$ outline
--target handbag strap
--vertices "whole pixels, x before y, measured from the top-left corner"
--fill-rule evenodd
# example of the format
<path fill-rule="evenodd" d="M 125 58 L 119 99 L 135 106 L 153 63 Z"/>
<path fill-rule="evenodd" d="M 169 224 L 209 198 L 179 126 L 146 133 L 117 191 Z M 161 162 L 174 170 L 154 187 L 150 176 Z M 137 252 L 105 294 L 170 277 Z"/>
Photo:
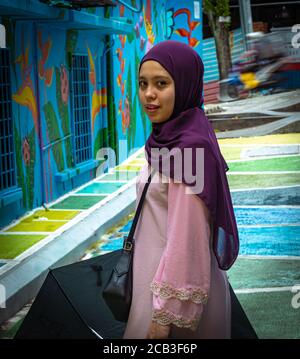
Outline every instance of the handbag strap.
<path fill-rule="evenodd" d="M 150 174 L 146 183 L 143 190 L 137 209 L 134 217 L 133 222 L 128 235 L 125 239 L 124 241 L 123 248 L 125 250 L 131 250 L 133 241 L 133 238 L 138 221 L 142 208 L 146 194 L 152 178 L 151 178 L 155 171 L 155 168 Z"/>

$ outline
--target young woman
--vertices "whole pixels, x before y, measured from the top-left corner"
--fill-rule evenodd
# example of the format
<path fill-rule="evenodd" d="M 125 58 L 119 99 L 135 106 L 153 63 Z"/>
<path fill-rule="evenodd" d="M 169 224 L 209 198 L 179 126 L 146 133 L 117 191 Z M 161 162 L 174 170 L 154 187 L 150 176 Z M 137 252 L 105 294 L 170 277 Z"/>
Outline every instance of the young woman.
<path fill-rule="evenodd" d="M 231 312 L 229 285 L 225 271 L 232 265 L 238 255 L 239 243 L 236 223 L 226 176 L 227 166 L 220 152 L 215 134 L 203 111 L 203 64 L 198 54 L 190 46 L 174 41 L 164 41 L 153 47 L 142 59 L 139 70 L 139 98 L 143 108 L 152 124 L 152 131 L 145 146 L 147 163 L 142 169 L 137 181 L 137 204 L 150 172 L 155 171 L 147 193 L 135 235 L 135 246 L 133 266 L 133 295 L 131 308 L 124 338 L 147 338 L 152 339 L 175 338 L 230 338 Z"/>

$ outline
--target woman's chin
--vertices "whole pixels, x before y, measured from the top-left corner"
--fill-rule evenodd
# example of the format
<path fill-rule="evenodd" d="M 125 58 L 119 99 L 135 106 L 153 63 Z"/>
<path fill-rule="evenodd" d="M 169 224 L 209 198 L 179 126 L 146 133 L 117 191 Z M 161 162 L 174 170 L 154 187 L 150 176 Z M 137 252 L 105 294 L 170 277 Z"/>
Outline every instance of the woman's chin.
<path fill-rule="evenodd" d="M 152 116 L 148 116 L 150 121 L 153 123 L 161 123 L 166 121 L 168 119 L 163 119 Z"/>

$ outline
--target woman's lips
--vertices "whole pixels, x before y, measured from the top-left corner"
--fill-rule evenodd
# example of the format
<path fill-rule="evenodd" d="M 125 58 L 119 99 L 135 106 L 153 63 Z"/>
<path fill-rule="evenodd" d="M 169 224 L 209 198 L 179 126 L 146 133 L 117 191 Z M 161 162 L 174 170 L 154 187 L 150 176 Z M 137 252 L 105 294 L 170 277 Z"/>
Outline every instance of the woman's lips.
<path fill-rule="evenodd" d="M 148 112 L 152 113 L 158 110 L 159 108 L 159 106 L 153 105 L 146 105 L 145 107 Z"/>

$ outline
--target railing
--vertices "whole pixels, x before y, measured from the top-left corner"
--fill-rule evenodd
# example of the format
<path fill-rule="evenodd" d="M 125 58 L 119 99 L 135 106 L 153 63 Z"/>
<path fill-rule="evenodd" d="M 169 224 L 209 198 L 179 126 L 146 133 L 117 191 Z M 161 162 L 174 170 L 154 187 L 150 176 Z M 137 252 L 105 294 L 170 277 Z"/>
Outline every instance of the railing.
<path fill-rule="evenodd" d="M 88 160 L 92 158 L 91 145 L 91 126 L 90 105 L 88 71 L 88 57 L 85 55 L 72 55 L 72 62 L 71 76 L 72 80 L 72 94 L 73 128 L 74 140 L 73 144 L 75 164 L 77 164 Z"/>
<path fill-rule="evenodd" d="M 10 64 L 10 57 L 9 50 L 5 48 L 1 48 L 0 51 L 0 192 L 8 189 L 16 185 L 15 156 L 13 134 L 13 128 L 11 94 Z"/>

